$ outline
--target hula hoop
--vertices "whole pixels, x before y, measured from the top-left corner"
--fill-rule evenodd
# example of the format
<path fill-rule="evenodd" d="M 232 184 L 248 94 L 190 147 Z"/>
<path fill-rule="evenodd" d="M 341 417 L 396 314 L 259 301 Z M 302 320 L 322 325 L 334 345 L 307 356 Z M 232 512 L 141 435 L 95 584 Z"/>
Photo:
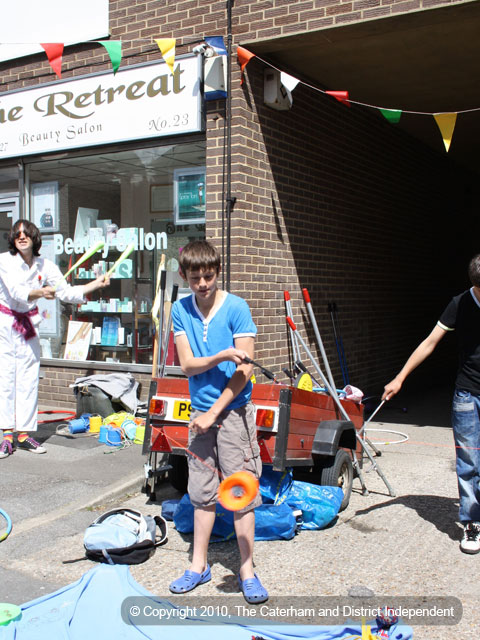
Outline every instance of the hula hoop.
<path fill-rule="evenodd" d="M 258 492 L 259 486 L 259 482 L 250 472 L 242 471 L 233 474 L 221 482 L 218 491 L 218 500 L 225 509 L 232 511 L 236 511 L 245 507 L 254 499 Z"/>
<path fill-rule="evenodd" d="M 365 429 L 365 435 L 368 432 L 375 432 L 390 433 L 402 436 L 402 439 L 394 441 L 388 441 L 380 442 L 372 441 L 372 444 L 377 445 L 387 445 L 400 444 L 405 442 L 409 439 L 408 435 L 402 432 L 384 429 Z"/>
<path fill-rule="evenodd" d="M 11 519 L 7 513 L 4 510 L 0 508 L 0 515 L 5 519 L 6 523 L 6 528 L 5 532 L 1 533 L 0 536 L 0 542 L 1 542 L 6 539 L 9 535 L 12 529 L 12 523 Z"/>
<path fill-rule="evenodd" d="M 62 420 L 66 420 L 76 417 L 76 411 L 66 410 L 43 410 L 38 412 L 38 414 L 62 414 L 64 417 L 67 413 L 67 417 L 62 418 Z M 56 422 L 60 422 L 60 419 L 41 420 L 38 421 L 39 424 L 44 424 Z"/>

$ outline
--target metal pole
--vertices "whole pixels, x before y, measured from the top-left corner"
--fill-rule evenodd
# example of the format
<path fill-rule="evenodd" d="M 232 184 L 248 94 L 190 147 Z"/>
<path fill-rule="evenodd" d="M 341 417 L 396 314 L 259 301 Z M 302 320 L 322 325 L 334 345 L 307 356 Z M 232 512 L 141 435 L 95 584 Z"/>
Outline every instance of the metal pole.
<path fill-rule="evenodd" d="M 297 337 L 290 327 L 289 327 L 291 343 L 293 360 L 295 365 L 300 359 L 300 354 Z M 291 304 L 291 300 L 290 295 L 288 290 L 284 290 L 284 297 L 286 312 L 287 317 L 291 317 L 293 319 Z"/>
<path fill-rule="evenodd" d="M 159 373 L 159 366 L 161 361 L 162 355 L 163 342 L 164 318 L 164 304 L 165 300 L 166 280 L 166 270 L 162 269 L 160 276 L 160 303 L 159 312 L 158 335 L 158 348 L 156 353 L 156 357 L 153 363 L 153 367 L 155 368 L 155 376 L 158 377 Z"/>
<path fill-rule="evenodd" d="M 226 240 L 226 254 L 224 258 L 224 266 L 226 282 L 225 287 L 227 291 L 230 291 L 230 266 L 231 243 L 231 220 L 233 205 L 236 199 L 232 199 L 231 190 L 231 69 L 232 47 L 232 8 L 233 0 L 227 0 L 227 87 L 226 110 L 225 116 L 226 120 L 226 153 L 227 157 L 226 166 Z"/>
<path fill-rule="evenodd" d="M 170 309 L 168 319 L 166 324 L 165 337 L 165 341 L 159 375 L 160 378 L 163 378 L 165 374 L 166 362 L 167 357 L 170 338 L 171 329 L 172 321 L 172 307 L 176 300 L 178 292 L 178 284 L 174 284 L 173 286 L 170 303 Z"/>
<path fill-rule="evenodd" d="M 291 318 L 287 318 L 288 323 L 297 334 L 300 341 L 311 361 L 317 371 L 323 382 L 340 411 L 347 421 L 351 420 L 335 392 L 331 387 L 314 358 L 305 342 L 299 333 Z M 385 476 L 368 450 L 363 441 L 355 429 L 356 437 L 370 461 L 374 470 L 375 470 L 384 482 L 392 498 L 396 495 Z M 364 494 L 367 496 L 368 492 L 358 465 L 358 461 L 356 457 L 356 451 L 351 451 L 354 458 L 356 468 L 362 487 Z"/>
<path fill-rule="evenodd" d="M 308 291 L 305 287 L 302 291 L 304 299 L 314 330 L 315 335 L 318 343 L 327 374 L 328 379 L 332 388 L 336 391 L 336 387 L 329 364 L 321 337 L 316 320 L 311 303 L 310 296 Z"/>

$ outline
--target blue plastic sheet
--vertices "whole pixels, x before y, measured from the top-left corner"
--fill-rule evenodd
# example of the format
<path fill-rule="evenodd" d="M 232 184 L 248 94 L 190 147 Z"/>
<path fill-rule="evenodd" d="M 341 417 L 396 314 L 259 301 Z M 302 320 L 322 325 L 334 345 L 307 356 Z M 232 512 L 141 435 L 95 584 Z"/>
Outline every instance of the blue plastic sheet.
<path fill-rule="evenodd" d="M 162 640 L 222 640 L 226 637 L 230 640 L 251 640 L 253 636 L 266 640 L 291 640 L 295 638 L 313 640 L 362 640 L 361 625 L 353 624 L 329 626 L 252 624 L 251 618 L 235 618 L 215 625 L 206 623 L 192 625 L 192 618 L 177 620 L 175 625 L 154 624 L 141 626 L 135 623 L 135 619 L 131 614 L 127 623 L 121 616 L 122 604 L 127 597 L 143 596 L 140 605 L 176 609 L 177 605 L 167 600 L 153 596 L 134 580 L 127 565 L 97 565 L 78 580 L 55 592 L 22 605 L 22 618 L 0 627 L 0 640 L 83 640 L 87 639 Z M 411 628 L 397 623 L 390 630 L 390 640 L 409 640 L 413 637 Z M 375 623 L 371 623 L 371 631 L 375 635 Z"/>
<path fill-rule="evenodd" d="M 170 499 L 162 501 L 161 510 L 161 514 L 164 519 L 169 521 L 173 521 L 173 517 L 180 501 L 179 499 Z"/>
<path fill-rule="evenodd" d="M 292 472 L 288 470 L 283 472 L 275 471 L 269 466 L 264 466 L 260 483 L 260 489 L 264 502 L 273 501 L 275 505 L 286 504 L 293 509 L 302 511 L 302 520 L 301 529 L 322 529 L 332 522 L 338 514 L 344 495 L 341 488 L 316 485 L 310 483 L 293 480 Z"/>
<path fill-rule="evenodd" d="M 322 529 L 329 525 L 338 514 L 344 495 L 341 488 L 321 486 L 294 480 L 290 469 L 283 472 L 274 471 L 268 466 L 264 466 L 260 482 L 260 488 L 263 504 L 255 509 L 255 540 L 266 540 L 291 539 L 295 534 L 296 529 Z M 178 531 L 182 533 L 192 533 L 193 527 L 194 510 L 187 493 L 178 501 L 165 501 L 162 505 L 162 513 L 164 517 L 171 516 Z M 216 504 L 216 517 L 212 534 L 212 541 L 223 541 L 235 538 L 232 512 Z M 293 512 L 302 511 L 302 521 L 299 527 Z"/>
<path fill-rule="evenodd" d="M 277 471 L 273 471 L 272 467 L 267 465 L 263 465 L 261 478 L 260 479 L 260 494 L 261 492 L 263 502 L 271 502 L 275 504 L 281 504 L 288 493 L 293 481 L 293 476 L 291 470 L 288 469 L 282 472 Z"/>
<path fill-rule="evenodd" d="M 295 535 L 296 521 L 291 508 L 285 504 L 276 505 L 272 504 L 263 504 L 255 509 L 255 540 L 269 540 L 290 539 Z M 235 539 L 234 522 L 234 514 L 217 503 L 216 508 L 216 517 L 212 534 L 212 541 L 223 541 Z M 174 513 L 173 518 L 176 529 L 182 533 L 193 533 L 193 525 L 194 509 L 187 494 L 185 494 L 180 501 Z"/>
<path fill-rule="evenodd" d="M 294 509 L 301 509 L 303 522 L 300 529 L 320 529 L 324 528 L 334 520 L 338 513 L 344 496 L 342 489 L 338 487 L 321 486 L 299 481 L 293 481 L 285 500 L 286 504 Z"/>

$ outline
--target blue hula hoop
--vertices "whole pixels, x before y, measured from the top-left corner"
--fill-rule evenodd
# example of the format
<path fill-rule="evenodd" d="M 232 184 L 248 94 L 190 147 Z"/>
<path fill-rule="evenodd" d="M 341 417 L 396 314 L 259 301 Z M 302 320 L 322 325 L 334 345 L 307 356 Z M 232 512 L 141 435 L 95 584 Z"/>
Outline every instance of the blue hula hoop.
<path fill-rule="evenodd" d="M 2 533 L 0 533 L 0 542 L 1 542 L 7 538 L 10 533 L 12 529 L 12 523 L 11 519 L 7 513 L 2 509 L 0 507 L 0 515 L 6 520 L 7 528 L 6 526 L 6 531 Z"/>

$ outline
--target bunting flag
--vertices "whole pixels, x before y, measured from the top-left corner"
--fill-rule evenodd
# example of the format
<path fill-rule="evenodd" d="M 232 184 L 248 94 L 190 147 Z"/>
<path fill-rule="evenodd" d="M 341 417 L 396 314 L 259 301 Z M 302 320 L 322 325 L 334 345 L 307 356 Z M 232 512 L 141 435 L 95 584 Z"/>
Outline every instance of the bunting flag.
<path fill-rule="evenodd" d="M 240 46 L 237 46 L 237 58 L 239 63 L 241 67 L 241 84 L 243 84 L 244 78 L 244 70 L 249 61 L 255 56 L 255 54 Z"/>
<path fill-rule="evenodd" d="M 433 114 L 442 135 L 444 144 L 448 153 L 456 122 L 457 113 L 436 113 L 438 114 Z"/>
<path fill-rule="evenodd" d="M 99 44 L 103 45 L 107 51 L 111 61 L 114 75 L 115 75 L 120 65 L 122 57 L 122 41 L 99 41 Z"/>
<path fill-rule="evenodd" d="M 348 91 L 325 91 L 325 93 L 333 97 L 342 103 L 349 107 L 351 106 L 349 100 L 349 96 Z"/>
<path fill-rule="evenodd" d="M 300 81 L 296 78 L 284 72 L 281 72 L 280 77 L 281 83 L 288 91 L 292 92 L 295 88 L 299 82 Z"/>
<path fill-rule="evenodd" d="M 174 69 L 175 57 L 175 52 L 176 38 L 169 38 L 167 39 L 155 39 L 155 43 L 156 42 L 162 54 L 162 57 L 173 73 Z"/>
<path fill-rule="evenodd" d="M 52 69 L 56 74 L 58 78 L 61 78 L 61 72 L 62 58 L 64 47 L 64 43 L 40 43 L 40 45 L 45 51 Z"/>
<path fill-rule="evenodd" d="M 380 108 L 380 110 L 383 116 L 391 123 L 395 124 L 399 122 L 402 114 L 402 110 L 388 109 L 384 109 Z"/>
<path fill-rule="evenodd" d="M 204 40 L 215 52 L 218 55 L 228 55 L 228 53 L 225 46 L 224 41 L 222 36 L 215 36 L 211 37 L 205 37 Z"/>

